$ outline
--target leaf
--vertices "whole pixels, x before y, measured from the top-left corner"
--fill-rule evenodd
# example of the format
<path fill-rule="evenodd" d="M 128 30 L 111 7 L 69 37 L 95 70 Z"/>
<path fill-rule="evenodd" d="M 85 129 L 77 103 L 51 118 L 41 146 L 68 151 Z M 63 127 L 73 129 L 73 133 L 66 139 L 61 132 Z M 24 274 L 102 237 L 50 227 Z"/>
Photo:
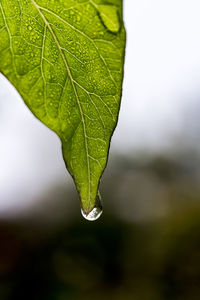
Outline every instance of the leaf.
<path fill-rule="evenodd" d="M 117 121 L 120 104 L 124 57 L 125 35 L 122 19 L 122 0 L 111 0 L 107 2 L 100 0 L 0 0 L 0 70 L 16 88 L 29 108 L 37 118 L 57 133 L 62 142 L 63 155 L 66 165 L 74 180 L 81 199 L 82 208 L 87 215 L 94 207 L 100 179 L 107 162 L 110 140 Z"/>
<path fill-rule="evenodd" d="M 109 30 L 115 33 L 116 33 L 119 31 L 120 27 L 120 23 L 118 15 L 118 10 L 116 6 L 112 5 L 98 5 L 98 9 L 100 14 L 100 16 L 105 25 L 108 29 Z"/>

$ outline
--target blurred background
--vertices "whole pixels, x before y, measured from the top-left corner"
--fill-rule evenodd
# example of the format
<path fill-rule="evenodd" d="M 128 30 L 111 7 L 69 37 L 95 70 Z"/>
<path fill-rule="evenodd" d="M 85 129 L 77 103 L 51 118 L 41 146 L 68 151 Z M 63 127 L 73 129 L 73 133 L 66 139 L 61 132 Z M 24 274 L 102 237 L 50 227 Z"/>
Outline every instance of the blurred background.
<path fill-rule="evenodd" d="M 38 121 L 27 108 L 15 90 L 4 77 L 0 74 L 0 136 L 1 140 L 0 155 L 0 299 L 58 300 L 73 299 L 117 299 L 152 300 L 173 299 L 196 300 L 200 298 L 200 124 L 199 116 L 200 104 L 200 4 L 199 0 L 170 0 L 166 1 L 154 0 L 124 0 L 124 15 L 127 32 L 127 43 L 125 73 L 121 111 L 118 126 L 113 137 L 107 169 L 102 178 L 100 190 L 104 201 L 104 213 L 98 221 L 91 223 L 83 219 L 80 213 L 78 196 L 71 178 L 66 171 L 61 153 L 61 145 L 56 135 Z"/>

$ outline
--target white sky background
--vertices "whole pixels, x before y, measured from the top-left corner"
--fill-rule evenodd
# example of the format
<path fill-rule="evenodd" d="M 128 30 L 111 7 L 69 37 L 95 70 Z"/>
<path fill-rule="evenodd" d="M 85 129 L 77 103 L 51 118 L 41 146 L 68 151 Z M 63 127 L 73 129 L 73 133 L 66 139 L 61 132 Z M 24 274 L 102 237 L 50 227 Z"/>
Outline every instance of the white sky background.
<path fill-rule="evenodd" d="M 125 22 L 127 30 L 127 43 L 125 73 L 124 87 L 120 118 L 116 133 L 113 140 L 113 146 L 123 151 L 132 148 L 139 150 L 142 148 L 147 150 L 151 149 L 159 151 L 159 147 L 165 147 L 180 133 L 182 122 L 182 113 L 191 105 L 195 106 L 196 97 L 200 94 L 200 0 L 125 0 Z"/>
<path fill-rule="evenodd" d="M 127 33 L 127 43 L 124 88 L 119 123 L 113 138 L 111 150 L 120 152 L 145 150 L 158 152 L 162 149 L 169 146 L 182 132 L 182 127 L 186 126 L 183 116 L 192 106 L 192 110 L 200 109 L 200 0 L 125 0 L 124 14 Z M 14 88 L 0 74 L 0 137 L 1 141 L 0 154 L 0 215 L 4 216 L 8 213 L 28 207 L 40 192 L 59 179 L 64 182 L 71 179 L 66 172 L 60 149 L 60 143 L 56 135 L 38 121 L 26 107 Z"/>

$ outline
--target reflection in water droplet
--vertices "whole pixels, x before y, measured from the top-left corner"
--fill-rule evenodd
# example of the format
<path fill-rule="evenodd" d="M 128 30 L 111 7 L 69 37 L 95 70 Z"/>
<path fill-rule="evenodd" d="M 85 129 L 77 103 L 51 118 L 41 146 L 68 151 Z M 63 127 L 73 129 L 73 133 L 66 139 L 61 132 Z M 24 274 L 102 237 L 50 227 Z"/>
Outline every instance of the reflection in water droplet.
<path fill-rule="evenodd" d="M 84 218 L 89 221 L 94 221 L 98 219 L 101 215 L 103 211 L 102 202 L 102 200 L 99 192 L 98 191 L 98 195 L 97 195 L 95 207 L 88 213 L 85 212 L 83 208 L 81 208 L 81 213 Z"/>

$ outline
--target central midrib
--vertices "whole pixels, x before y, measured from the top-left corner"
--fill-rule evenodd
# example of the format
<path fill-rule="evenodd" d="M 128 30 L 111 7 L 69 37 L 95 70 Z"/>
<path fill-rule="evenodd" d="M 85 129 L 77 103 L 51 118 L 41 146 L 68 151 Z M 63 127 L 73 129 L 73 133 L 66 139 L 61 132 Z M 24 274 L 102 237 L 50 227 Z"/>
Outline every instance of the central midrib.
<path fill-rule="evenodd" d="M 88 183 L 89 189 L 88 187 L 89 205 L 88 205 L 90 208 L 91 198 L 91 184 L 90 169 L 90 165 L 88 149 L 87 136 L 86 130 L 86 126 L 84 116 L 80 102 L 75 85 L 74 86 L 74 81 L 69 67 L 65 56 L 57 38 L 52 28 L 47 20 L 41 11 L 40 12 L 40 7 L 36 4 L 34 0 L 31 0 L 33 5 L 34 5 L 45 24 L 49 29 L 54 39 L 59 50 L 63 61 L 66 67 L 74 92 L 75 96 L 79 109 L 79 110 L 81 117 L 83 126 L 84 138 L 85 147 L 86 153 L 87 164 L 88 174 Z"/>

